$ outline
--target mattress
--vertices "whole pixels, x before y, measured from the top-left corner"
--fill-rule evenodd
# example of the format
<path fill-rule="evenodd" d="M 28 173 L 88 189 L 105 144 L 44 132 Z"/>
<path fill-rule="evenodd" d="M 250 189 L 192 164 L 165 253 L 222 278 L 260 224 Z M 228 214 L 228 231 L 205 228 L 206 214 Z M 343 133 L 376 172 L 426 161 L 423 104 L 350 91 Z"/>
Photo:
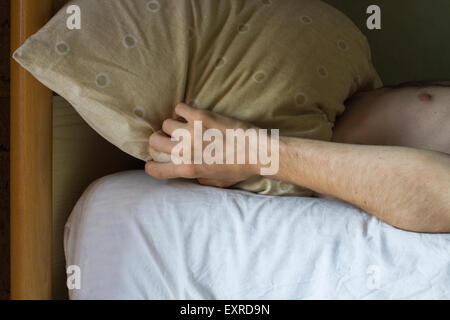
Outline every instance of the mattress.
<path fill-rule="evenodd" d="M 186 180 L 163 181 L 154 179 L 139 171 L 131 171 L 108 176 L 94 182 L 84 193 L 77 203 L 65 227 L 64 242 L 67 266 L 79 266 L 80 287 L 69 291 L 71 299 L 345 299 L 450 299 L 450 234 L 420 234 L 398 230 L 348 204 L 336 201 L 316 198 L 262 196 L 237 190 L 226 190 L 201 186 Z"/>

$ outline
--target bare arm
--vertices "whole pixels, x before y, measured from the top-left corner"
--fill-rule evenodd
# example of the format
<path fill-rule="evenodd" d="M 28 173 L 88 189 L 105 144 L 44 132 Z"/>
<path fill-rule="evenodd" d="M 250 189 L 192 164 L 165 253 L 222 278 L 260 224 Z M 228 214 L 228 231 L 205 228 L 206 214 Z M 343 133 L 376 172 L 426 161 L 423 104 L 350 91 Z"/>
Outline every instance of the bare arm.
<path fill-rule="evenodd" d="M 400 147 L 350 145 L 331 142 L 324 142 L 293 138 L 281 137 L 280 142 L 280 167 L 278 172 L 273 178 L 303 186 L 320 193 L 327 194 L 348 202 L 374 215 L 395 227 L 416 232 L 450 232 L 450 159 L 448 155 L 432 152 Z M 197 179 L 204 184 L 222 187 L 231 186 L 261 172 L 261 165 L 222 165 L 157 163 L 149 162 L 146 167 L 147 173 L 158 178 L 168 179 L 179 177 Z M 169 120 L 164 123 L 163 132 L 155 133 L 150 139 L 150 146 L 162 152 L 170 153 L 175 144 L 169 137 L 177 129 L 182 128 L 190 131 L 193 137 L 194 121 L 202 121 L 204 129 L 214 128 L 224 132 L 228 128 L 249 128 L 251 125 L 184 105 L 179 105 L 176 109 L 177 114 L 187 120 L 186 123 L 173 120 Z"/>
<path fill-rule="evenodd" d="M 333 143 L 282 137 L 280 143 L 280 169 L 275 178 L 307 187 L 319 193 L 330 195 L 348 202 L 376 216 L 382 220 L 396 227 L 407 230 L 419 232 L 450 232 L 450 157 L 444 154 L 401 147 L 369 146 Z"/>

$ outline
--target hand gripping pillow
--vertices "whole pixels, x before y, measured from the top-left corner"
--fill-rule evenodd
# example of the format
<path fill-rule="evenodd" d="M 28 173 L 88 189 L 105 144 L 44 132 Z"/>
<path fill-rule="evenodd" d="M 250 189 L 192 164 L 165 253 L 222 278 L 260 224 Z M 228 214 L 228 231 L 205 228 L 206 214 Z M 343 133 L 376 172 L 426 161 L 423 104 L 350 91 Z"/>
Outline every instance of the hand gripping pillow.
<path fill-rule="evenodd" d="M 14 58 L 44 84 L 69 101 L 86 121 L 105 138 L 124 151 L 143 160 L 168 158 L 148 149 L 148 139 L 152 132 L 160 129 L 164 120 L 173 117 L 175 104 L 181 102 L 246 121 L 266 129 L 279 129 L 282 135 L 330 141 L 335 118 L 344 111 L 343 101 L 358 90 L 375 88 L 381 84 L 379 78 L 372 65 L 367 40 L 352 22 L 337 10 L 318 0 L 76 0 L 69 4 L 79 6 L 81 15 L 81 29 L 69 30 L 66 23 L 70 16 L 64 8 L 43 28 L 14 53 Z M 255 177 L 238 185 L 241 189 L 272 195 L 307 195 L 307 190 L 261 177 Z"/>

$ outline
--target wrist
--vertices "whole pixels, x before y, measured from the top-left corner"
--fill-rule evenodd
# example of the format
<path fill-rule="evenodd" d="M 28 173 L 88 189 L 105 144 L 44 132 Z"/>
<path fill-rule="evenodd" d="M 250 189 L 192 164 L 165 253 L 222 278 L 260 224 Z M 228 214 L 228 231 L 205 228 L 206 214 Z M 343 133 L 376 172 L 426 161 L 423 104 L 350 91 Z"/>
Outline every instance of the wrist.
<path fill-rule="evenodd" d="M 280 168 L 280 151 L 284 148 L 285 141 L 284 137 L 280 137 L 278 132 L 271 132 L 271 135 L 259 135 L 258 146 L 258 159 L 257 164 L 254 169 L 254 174 L 264 176 L 268 178 L 274 178 L 274 179 L 278 176 Z"/>

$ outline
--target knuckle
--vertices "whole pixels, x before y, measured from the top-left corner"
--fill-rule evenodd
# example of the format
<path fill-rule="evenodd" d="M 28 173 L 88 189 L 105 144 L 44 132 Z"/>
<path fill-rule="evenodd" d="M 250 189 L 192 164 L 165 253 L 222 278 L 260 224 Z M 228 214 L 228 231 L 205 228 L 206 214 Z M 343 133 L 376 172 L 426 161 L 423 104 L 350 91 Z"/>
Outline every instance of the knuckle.
<path fill-rule="evenodd" d="M 196 113 L 196 117 L 200 119 L 201 120 L 203 120 L 207 118 L 208 116 L 208 111 L 200 109 L 198 109 L 194 112 Z"/>
<path fill-rule="evenodd" d="M 179 103 L 175 106 L 174 110 L 177 114 L 181 113 L 184 110 L 185 106 L 183 103 Z"/>
<path fill-rule="evenodd" d="M 146 167 L 146 171 L 148 175 L 155 177 L 157 177 L 157 170 L 154 169 L 154 166 L 150 165 L 152 164 L 147 164 Z"/>
<path fill-rule="evenodd" d="M 163 130 L 166 129 L 167 129 L 170 124 L 170 119 L 167 119 L 163 121 L 162 126 Z"/>
<path fill-rule="evenodd" d="M 177 103 L 175 107 L 175 109 L 178 109 L 183 107 L 183 103 Z"/>
<path fill-rule="evenodd" d="M 157 133 L 153 133 L 150 137 L 149 140 L 149 144 L 150 146 L 154 146 L 156 142 L 157 137 Z"/>

